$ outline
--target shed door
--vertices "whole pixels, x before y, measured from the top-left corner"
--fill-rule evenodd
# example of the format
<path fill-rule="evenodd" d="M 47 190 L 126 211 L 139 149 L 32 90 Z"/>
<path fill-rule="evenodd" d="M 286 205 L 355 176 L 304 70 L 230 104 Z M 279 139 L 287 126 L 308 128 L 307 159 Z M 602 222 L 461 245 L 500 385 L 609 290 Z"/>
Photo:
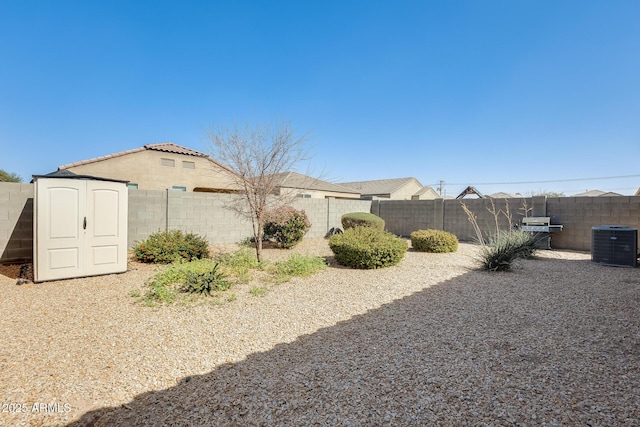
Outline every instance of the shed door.
<path fill-rule="evenodd" d="M 85 181 L 69 179 L 46 179 L 36 181 L 36 248 L 37 254 L 34 272 L 36 281 L 49 280 L 81 276 L 84 270 L 84 254 L 83 249 L 84 233 L 82 227 L 82 216 L 84 215 L 86 200 Z"/>
<path fill-rule="evenodd" d="M 35 227 L 35 236 L 36 256 L 34 268 L 35 281 L 41 281 L 122 272 L 127 270 L 127 225 L 128 197 L 126 185 L 118 182 L 56 178 L 36 180 Z"/>
<path fill-rule="evenodd" d="M 125 185 L 121 183 L 102 181 L 86 181 L 87 186 L 86 237 L 86 248 L 85 275 L 102 274 L 127 271 L 127 224 L 128 198 Z"/>

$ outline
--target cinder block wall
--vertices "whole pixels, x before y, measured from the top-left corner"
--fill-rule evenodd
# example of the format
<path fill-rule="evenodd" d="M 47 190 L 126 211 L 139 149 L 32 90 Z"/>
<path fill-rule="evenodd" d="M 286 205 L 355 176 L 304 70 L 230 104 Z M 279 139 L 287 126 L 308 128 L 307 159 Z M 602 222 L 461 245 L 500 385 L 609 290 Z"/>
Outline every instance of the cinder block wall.
<path fill-rule="evenodd" d="M 494 205 L 487 199 L 437 200 L 413 201 L 373 201 L 372 212 L 385 220 L 387 229 L 395 234 L 407 236 L 413 231 L 426 228 L 441 229 L 453 233 L 462 241 L 477 241 L 477 236 L 473 226 L 463 208 L 462 203 L 471 211 L 484 235 L 493 233 L 496 229 L 495 217 L 492 211 L 498 212 L 498 227 L 503 230 L 520 223 L 523 216 L 532 216 L 533 199 L 528 198 L 494 199 Z M 600 225 L 621 225 L 640 229 L 640 196 L 618 196 L 616 197 L 576 197 L 548 198 L 545 206 L 537 206 L 538 210 L 546 210 L 545 216 L 551 217 L 551 224 L 563 224 L 563 232 L 552 233 L 551 248 L 591 251 L 592 227 Z M 541 201 L 538 197 L 535 202 L 539 205 Z M 511 217 L 511 222 L 507 218 L 507 211 Z M 535 216 L 542 216 L 538 211 Z"/>
<path fill-rule="evenodd" d="M 414 231 L 422 229 L 443 229 L 443 200 L 373 200 L 371 213 L 381 217 L 385 220 L 385 228 L 389 231 L 397 235 L 408 236 Z"/>
<path fill-rule="evenodd" d="M 8 183 L 0 182 L 0 262 L 5 263 L 14 263 L 26 261 L 32 259 L 33 249 L 33 208 L 34 184 Z"/>
<path fill-rule="evenodd" d="M 496 212 L 499 229 L 509 229 L 513 224 L 518 223 L 524 214 L 521 208 L 522 204 L 527 199 L 494 199 L 493 203 L 487 199 L 447 200 L 438 199 L 436 200 L 378 200 L 373 202 L 372 212 L 385 220 L 387 230 L 397 235 L 409 236 L 411 232 L 422 229 L 439 229 L 454 233 L 461 241 L 472 241 L 477 240 L 477 235 L 469 217 L 465 212 L 461 202 L 463 202 L 476 219 L 478 226 L 485 234 L 494 232 L 496 228 L 496 217 L 492 212 Z M 532 205 L 528 200 L 528 206 Z"/>
<path fill-rule="evenodd" d="M 547 199 L 547 216 L 551 216 L 553 223 L 563 224 L 563 231 L 552 235 L 552 247 L 579 250 L 591 250 L 592 227 L 602 225 L 614 225 L 627 226 L 640 229 L 640 196 L 617 196 L 615 197 L 589 197 L 551 198 Z"/>
<path fill-rule="evenodd" d="M 485 232 L 493 232 L 496 227 L 492 210 L 506 212 L 508 207 L 512 219 L 511 224 L 503 213 L 498 215 L 500 229 L 506 229 L 519 222 L 527 209 L 532 209 L 532 198 L 516 199 L 494 199 L 494 205 L 487 199 L 398 201 L 392 200 L 297 199 L 293 204 L 297 209 L 305 209 L 313 225 L 306 237 L 323 237 L 331 227 L 341 227 L 340 218 L 346 212 L 371 212 L 385 219 L 387 229 L 395 234 L 407 236 L 413 231 L 426 228 L 441 229 L 455 234 L 461 241 L 474 241 L 477 234 L 462 207 L 461 201 L 472 211 L 480 228 Z M 128 240 L 130 245 L 160 230 L 179 229 L 204 235 L 212 244 L 234 243 L 252 234 L 251 224 L 226 208 L 234 196 L 221 194 L 142 190 L 129 190 Z M 590 251 L 592 227 L 600 225 L 622 225 L 640 229 L 640 196 L 620 197 L 572 197 L 536 199 L 538 211 L 544 210 L 554 224 L 564 224 L 564 231 L 552 234 L 552 248 Z M 0 263 L 20 262 L 32 259 L 33 249 L 33 184 L 0 183 Z"/>
<path fill-rule="evenodd" d="M 223 194 L 170 191 L 129 190 L 129 246 L 133 245 L 135 241 L 142 241 L 153 232 L 176 229 L 198 234 L 204 237 L 212 244 L 221 244 L 234 243 L 253 235 L 251 222 L 241 217 L 228 208 L 236 200 L 238 196 Z M 340 217 L 346 212 L 370 212 L 371 201 L 361 200 L 319 199 L 301 199 L 296 199 L 292 204 L 296 209 L 304 209 L 313 225 L 305 237 L 323 237 L 331 227 L 340 226 Z"/>
<path fill-rule="evenodd" d="M 168 224 L 168 229 L 180 229 L 203 236 L 212 244 L 235 243 L 246 237 L 252 235 L 252 227 L 250 222 L 238 217 L 236 213 L 226 208 L 237 196 L 222 194 L 169 191 Z"/>
<path fill-rule="evenodd" d="M 151 234 L 158 231 L 165 231 L 167 228 L 167 199 L 168 195 L 167 191 L 157 190 L 134 190 L 130 189 L 128 192 L 128 246 L 131 247 L 135 241 L 143 240 Z"/>

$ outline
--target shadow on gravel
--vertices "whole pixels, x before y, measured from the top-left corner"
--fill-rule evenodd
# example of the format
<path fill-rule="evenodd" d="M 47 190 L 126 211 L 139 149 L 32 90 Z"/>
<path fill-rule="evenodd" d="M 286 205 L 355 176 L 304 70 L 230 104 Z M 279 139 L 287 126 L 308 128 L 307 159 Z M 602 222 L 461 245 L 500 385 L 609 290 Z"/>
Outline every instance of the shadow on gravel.
<path fill-rule="evenodd" d="M 219 366 L 208 374 L 184 378 L 173 388 L 141 394 L 125 405 L 89 411 L 71 426 L 321 425 L 500 425 L 637 425 L 640 414 L 640 315 L 640 277 L 637 270 L 618 271 L 623 280 L 611 284 L 609 272 L 586 261 L 534 260 L 520 272 L 496 274 L 473 271 L 420 292 L 264 352 L 251 355 L 241 362 Z M 569 280 L 557 266 L 569 264 L 576 274 Z"/>

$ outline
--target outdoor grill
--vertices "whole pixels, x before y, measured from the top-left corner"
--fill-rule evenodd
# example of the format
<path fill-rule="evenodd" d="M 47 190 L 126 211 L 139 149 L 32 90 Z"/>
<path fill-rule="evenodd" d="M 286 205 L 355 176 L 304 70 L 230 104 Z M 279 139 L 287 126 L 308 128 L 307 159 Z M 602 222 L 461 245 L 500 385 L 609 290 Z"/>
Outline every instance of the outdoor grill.
<path fill-rule="evenodd" d="M 546 249 L 550 249 L 551 247 L 550 243 L 551 239 L 550 233 L 562 231 L 564 225 L 556 224 L 550 224 L 550 217 L 524 217 L 521 221 L 521 225 L 520 229 L 523 231 L 538 233 L 542 236 L 538 244 L 538 247 Z"/>

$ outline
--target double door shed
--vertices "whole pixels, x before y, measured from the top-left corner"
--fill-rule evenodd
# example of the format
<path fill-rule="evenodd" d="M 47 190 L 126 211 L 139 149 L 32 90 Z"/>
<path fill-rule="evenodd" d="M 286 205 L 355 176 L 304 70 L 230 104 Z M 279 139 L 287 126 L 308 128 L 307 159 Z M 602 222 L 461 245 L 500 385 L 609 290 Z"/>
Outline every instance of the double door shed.
<path fill-rule="evenodd" d="M 127 268 L 127 235 L 128 193 L 127 182 L 72 174 L 34 176 L 35 191 L 34 204 L 34 280 L 37 282 L 78 277 L 125 272 Z"/>

